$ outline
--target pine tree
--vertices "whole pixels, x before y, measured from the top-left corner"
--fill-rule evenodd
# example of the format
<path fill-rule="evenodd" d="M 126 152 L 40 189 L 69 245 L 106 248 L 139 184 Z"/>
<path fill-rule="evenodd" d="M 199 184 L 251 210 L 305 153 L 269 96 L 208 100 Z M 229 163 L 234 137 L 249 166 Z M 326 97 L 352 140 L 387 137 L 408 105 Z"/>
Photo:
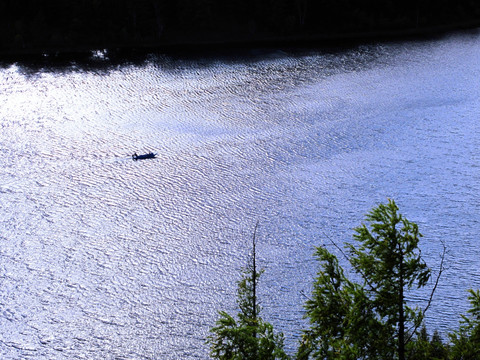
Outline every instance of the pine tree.
<path fill-rule="evenodd" d="M 452 359 L 459 360 L 476 360 L 480 358 L 480 291 L 469 290 L 470 294 L 469 299 L 472 307 L 468 310 L 469 316 L 462 315 L 462 318 L 459 330 L 451 334 L 450 338 L 453 344 L 451 351 L 452 355 Z"/>
<path fill-rule="evenodd" d="M 248 266 L 242 270 L 242 279 L 238 282 L 237 297 L 237 302 L 239 309 L 236 319 L 224 311 L 219 311 L 220 317 L 215 326 L 210 330 L 212 334 L 207 338 L 207 342 L 210 346 L 211 351 L 210 354 L 214 359 L 229 360 L 265 360 L 288 359 L 283 349 L 283 333 L 275 334 L 272 325 L 261 318 L 259 314 L 261 310 L 257 298 L 257 292 L 258 280 L 261 273 L 257 271 L 256 264 L 256 231 L 258 226 L 258 222 L 253 235 L 252 248 L 252 254 Z"/>
<path fill-rule="evenodd" d="M 306 316 L 310 321 L 310 328 L 305 332 L 298 354 L 302 359 L 394 359 L 405 360 L 405 346 L 417 332 L 426 310 L 412 309 L 406 302 L 406 292 L 414 287 L 419 288 L 425 286 L 430 278 L 430 270 L 422 259 L 418 245 L 421 235 L 416 224 L 407 220 L 398 213 L 398 208 L 393 200 L 389 200 L 388 204 L 381 204 L 370 212 L 366 218 L 368 225 L 364 224 L 355 229 L 354 238 L 358 245 L 347 244 L 348 255 L 344 253 L 362 282 L 358 284 L 348 280 L 338 262 L 337 258 L 324 248 L 318 248 L 316 254 L 321 264 L 321 268 L 314 284 L 312 298 L 306 302 Z M 428 304 L 427 309 L 439 280 L 438 276 Z"/>

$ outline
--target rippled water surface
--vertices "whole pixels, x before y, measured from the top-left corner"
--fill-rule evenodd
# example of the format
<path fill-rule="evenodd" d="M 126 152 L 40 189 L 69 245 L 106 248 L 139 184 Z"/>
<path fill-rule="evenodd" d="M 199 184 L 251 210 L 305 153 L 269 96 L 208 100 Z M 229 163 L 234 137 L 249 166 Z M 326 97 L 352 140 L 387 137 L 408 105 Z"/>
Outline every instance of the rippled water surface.
<path fill-rule="evenodd" d="M 468 33 L 430 41 L 365 45 L 342 51 L 274 52 L 189 59 L 167 56 L 153 56 L 146 62 L 111 67 L 70 65 L 57 67 L 5 65 L 0 69 L 0 351 L 1 359 L 206 359 L 209 351 L 204 341 L 219 309 L 235 313 L 236 283 L 240 268 L 246 264 L 253 228 L 259 220 L 258 258 L 265 271 L 260 284 L 264 318 L 286 334 L 288 351 L 293 352 L 302 326 L 302 305 L 316 270 L 313 247 L 332 241 L 340 244 L 351 239 L 353 229 L 373 206 L 393 197 L 406 217 L 418 223 L 424 236 L 421 246 L 425 259 L 434 270 L 438 268 L 442 239 L 448 247 L 447 266 L 428 318 L 428 327 L 446 332 L 457 326 L 459 317 L 468 308 L 466 289 L 480 287 L 479 267 L 480 201 L 480 34 Z M 133 162 L 129 157 L 134 152 L 158 152 L 157 159 Z M 412 301 L 424 304 L 428 291 L 411 296 Z"/>

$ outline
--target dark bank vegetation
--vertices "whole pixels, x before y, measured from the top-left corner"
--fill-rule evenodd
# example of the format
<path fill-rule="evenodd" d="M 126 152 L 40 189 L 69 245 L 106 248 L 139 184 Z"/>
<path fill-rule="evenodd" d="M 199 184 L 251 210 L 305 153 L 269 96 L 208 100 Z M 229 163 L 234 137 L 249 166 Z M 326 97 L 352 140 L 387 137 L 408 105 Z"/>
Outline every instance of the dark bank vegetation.
<path fill-rule="evenodd" d="M 248 0 L 81 0 L 74 1 L 54 0 L 1 0 L 0 5 L 0 51 L 7 54 L 60 52 L 137 47 L 166 47 L 174 45 L 196 45 L 244 43 L 253 43 L 273 41 L 300 41 L 351 38 L 351 37 L 401 33 L 421 33 L 425 31 L 478 26 L 480 22 L 480 2 L 473 0 Z"/>
<path fill-rule="evenodd" d="M 400 215 L 394 200 L 373 209 L 366 217 L 366 223 L 355 229 L 354 239 L 357 244 L 348 244 L 345 251 L 337 247 L 338 252 L 348 260 L 359 281 L 350 280 L 336 257 L 324 247 L 317 248 L 316 255 L 320 265 L 313 286 L 312 293 L 305 304 L 305 317 L 308 321 L 308 328 L 303 330 L 295 358 L 299 360 L 317 359 L 368 360 L 382 359 L 405 360 L 480 360 L 480 292 L 471 290 L 469 297 L 471 308 L 460 320 L 459 328 L 448 335 L 448 340 L 443 340 L 436 330 L 430 336 L 424 324 L 424 317 L 434 298 L 434 294 L 444 268 L 445 245 L 442 253 L 437 275 L 432 279 L 432 271 L 423 260 L 418 246 L 421 236 L 417 225 Z M 237 321 L 225 312 L 220 312 L 220 317 L 208 340 L 213 359 L 288 359 L 283 349 L 283 334 L 273 332 L 273 326 L 260 318 L 256 295 L 259 274 L 256 269 L 255 256 L 255 234 L 253 248 L 253 259 L 244 272 L 238 287 L 238 303 L 240 310 Z M 410 290 L 430 285 L 432 290 L 424 308 L 411 307 L 406 300 Z"/>

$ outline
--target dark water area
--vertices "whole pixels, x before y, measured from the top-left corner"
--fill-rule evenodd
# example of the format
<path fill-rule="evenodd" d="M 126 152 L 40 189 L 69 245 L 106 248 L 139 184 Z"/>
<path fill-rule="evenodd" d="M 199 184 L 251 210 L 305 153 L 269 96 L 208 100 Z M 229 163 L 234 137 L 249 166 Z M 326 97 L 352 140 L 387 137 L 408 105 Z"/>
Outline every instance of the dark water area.
<path fill-rule="evenodd" d="M 3 64 L 0 71 L 0 353 L 1 359 L 207 359 L 209 350 L 204 341 L 220 310 L 235 312 L 236 286 L 240 268 L 246 264 L 253 229 L 258 220 L 258 262 L 265 270 L 261 280 L 260 296 L 264 318 L 285 334 L 288 351 L 294 352 L 304 322 L 302 305 L 317 269 L 313 254 L 316 246 L 325 245 L 336 252 L 330 241 L 340 245 L 352 239 L 353 230 L 372 207 L 393 197 L 406 217 L 420 225 L 422 255 L 435 272 L 439 268 L 442 240 L 447 246 L 446 268 L 427 318 L 427 326 L 444 334 L 458 327 L 459 316 L 468 309 L 467 288 L 479 288 L 480 178 L 480 100 L 480 35 L 474 31 L 431 40 L 357 45 L 345 50 L 260 50 L 192 57 L 180 55 L 152 55 L 124 62 L 106 61 L 104 53 L 96 53 L 94 60 Z M 410 294 L 412 304 L 426 305 L 429 289 Z M 158 152 L 156 159 L 132 162 L 131 153 Z"/>

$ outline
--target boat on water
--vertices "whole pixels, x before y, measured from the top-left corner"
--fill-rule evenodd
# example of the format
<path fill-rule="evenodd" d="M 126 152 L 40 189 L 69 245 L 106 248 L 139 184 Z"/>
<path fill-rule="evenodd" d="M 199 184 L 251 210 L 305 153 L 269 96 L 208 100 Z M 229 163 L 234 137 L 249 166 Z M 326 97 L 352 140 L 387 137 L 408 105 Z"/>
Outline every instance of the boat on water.
<path fill-rule="evenodd" d="M 137 153 L 135 153 L 132 155 L 132 159 L 136 161 L 137 160 L 142 160 L 146 159 L 155 158 L 157 154 L 150 152 L 152 153 L 140 154 L 142 155 L 137 155 Z"/>

